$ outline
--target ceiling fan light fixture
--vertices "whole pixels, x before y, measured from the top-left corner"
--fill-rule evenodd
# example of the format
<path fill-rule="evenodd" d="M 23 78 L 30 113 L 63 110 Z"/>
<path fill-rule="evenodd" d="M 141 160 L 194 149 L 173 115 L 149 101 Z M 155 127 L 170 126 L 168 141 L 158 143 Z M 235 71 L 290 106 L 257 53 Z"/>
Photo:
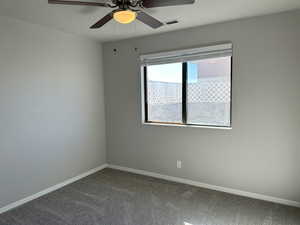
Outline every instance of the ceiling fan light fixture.
<path fill-rule="evenodd" d="M 118 11 L 113 14 L 113 16 L 114 20 L 115 20 L 120 23 L 124 24 L 128 24 L 132 22 L 136 19 L 136 12 L 135 12 L 131 10 L 121 10 L 123 11 Z"/>

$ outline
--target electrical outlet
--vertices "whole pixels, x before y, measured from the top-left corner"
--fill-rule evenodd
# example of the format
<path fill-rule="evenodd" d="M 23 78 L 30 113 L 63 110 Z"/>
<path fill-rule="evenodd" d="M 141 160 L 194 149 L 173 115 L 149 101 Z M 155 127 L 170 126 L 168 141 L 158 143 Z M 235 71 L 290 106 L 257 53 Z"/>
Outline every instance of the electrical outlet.
<path fill-rule="evenodd" d="M 180 169 L 182 168 L 182 162 L 179 160 L 177 160 L 177 168 Z"/>

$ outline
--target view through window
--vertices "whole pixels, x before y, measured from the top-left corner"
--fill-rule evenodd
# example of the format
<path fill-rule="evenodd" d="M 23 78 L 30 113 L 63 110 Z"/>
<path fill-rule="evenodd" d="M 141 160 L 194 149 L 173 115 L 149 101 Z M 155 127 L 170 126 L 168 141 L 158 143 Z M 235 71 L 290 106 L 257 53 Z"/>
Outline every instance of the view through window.
<path fill-rule="evenodd" d="M 148 111 L 148 121 L 159 122 L 182 123 L 182 67 L 181 63 L 175 63 L 173 64 L 168 64 L 149 66 L 147 70 Z"/>
<path fill-rule="evenodd" d="M 187 98 L 187 122 L 191 124 L 211 125 L 218 126 L 230 126 L 230 115 L 231 75 L 231 57 L 221 57 L 219 58 L 206 59 L 188 63 L 188 67 Z"/>

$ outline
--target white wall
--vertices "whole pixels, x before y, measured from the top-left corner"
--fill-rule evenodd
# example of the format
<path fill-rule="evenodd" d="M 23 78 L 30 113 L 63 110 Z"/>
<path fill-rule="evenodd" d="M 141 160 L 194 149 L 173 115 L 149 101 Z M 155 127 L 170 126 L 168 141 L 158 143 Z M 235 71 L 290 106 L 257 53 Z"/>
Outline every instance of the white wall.
<path fill-rule="evenodd" d="M 102 48 L 99 44 L 71 35 L 7 18 L 1 16 L 0 21 L 0 207 L 35 193 L 105 163 L 106 157 L 105 144 L 104 96 L 102 74 Z"/>
<path fill-rule="evenodd" d="M 300 109 L 300 41 L 300 10 L 287 13 L 241 20 L 189 29 L 157 35 L 104 44 L 105 83 L 108 157 L 108 163 L 185 178 L 210 184 L 242 190 L 300 202 L 300 156 L 299 145 L 300 123 L 299 115 Z M 191 128 L 141 126 L 140 85 L 138 58 L 139 53 L 146 53 L 194 47 L 224 41 L 232 41 L 234 45 L 233 86 L 233 130 L 222 130 Z M 176 159 L 183 160 L 183 166 L 181 170 L 176 169 Z M 114 48 L 118 50 L 117 54 L 112 53 Z M 138 48 L 140 52 L 135 52 L 133 48 Z"/>

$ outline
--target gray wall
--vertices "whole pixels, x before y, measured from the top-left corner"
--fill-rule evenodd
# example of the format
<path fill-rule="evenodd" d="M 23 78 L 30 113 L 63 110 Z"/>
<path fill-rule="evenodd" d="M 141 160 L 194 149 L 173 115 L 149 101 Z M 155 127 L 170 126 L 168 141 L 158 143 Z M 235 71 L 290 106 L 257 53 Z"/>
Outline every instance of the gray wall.
<path fill-rule="evenodd" d="M 0 17 L 0 207 L 30 195 L 103 164 L 106 160 L 105 145 L 105 128 L 102 67 L 102 50 L 99 44 L 67 34 L 3 17 Z"/>
<path fill-rule="evenodd" d="M 196 181 L 258 193 L 291 200 L 300 201 L 300 156 L 299 145 L 300 123 L 299 115 L 300 111 L 300 28 L 300 11 L 241 20 L 189 29 L 157 35 L 104 44 L 104 56 L 108 159 L 109 163 L 191 179 Z M 138 52 L 133 51 L 135 47 L 139 48 L 140 53 L 146 53 L 192 47 L 223 41 L 232 41 L 234 45 L 233 88 L 233 130 L 145 126 L 141 126 L 140 87 L 140 79 L 138 71 Z M 176 169 L 176 159 L 183 160 L 183 169 Z M 118 54 L 113 54 L 113 48 L 118 49 Z"/>

